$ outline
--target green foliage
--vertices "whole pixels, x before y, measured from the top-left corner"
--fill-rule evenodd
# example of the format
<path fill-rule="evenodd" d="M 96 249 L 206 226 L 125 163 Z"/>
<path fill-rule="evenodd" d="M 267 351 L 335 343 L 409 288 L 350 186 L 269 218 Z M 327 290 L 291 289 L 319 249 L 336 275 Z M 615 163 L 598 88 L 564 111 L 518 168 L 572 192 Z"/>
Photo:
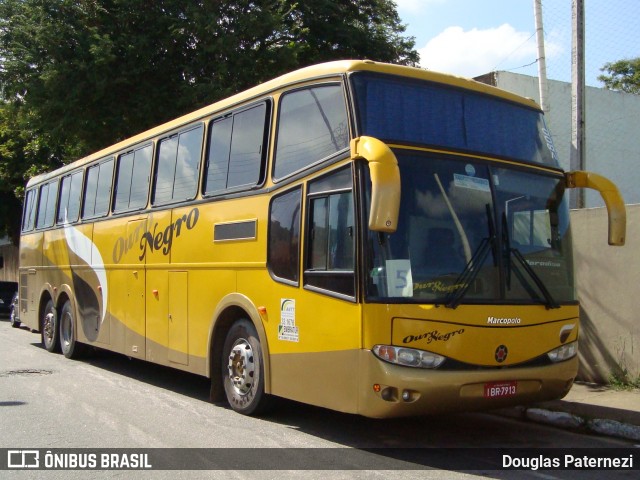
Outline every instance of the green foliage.
<path fill-rule="evenodd" d="M 62 165 L 60 161 L 61 154 L 57 147 L 53 147 L 47 135 L 40 133 L 29 127 L 33 122 L 27 110 L 19 106 L 6 103 L 0 103 L 0 235 L 7 235 L 16 245 L 18 241 L 22 206 L 21 200 L 23 196 L 25 182 L 27 178 Z"/>
<path fill-rule="evenodd" d="M 624 370 L 618 373 L 611 373 L 609 379 L 609 385 L 612 389 L 617 390 L 629 390 L 640 389 L 640 375 L 634 379 L 625 368 Z"/>
<path fill-rule="evenodd" d="M 640 94 L 640 57 L 631 59 L 627 59 L 605 64 L 601 70 L 608 72 L 608 75 L 599 75 L 598 80 L 604 83 L 605 88 L 611 90 L 616 90 L 636 94 Z"/>
<path fill-rule="evenodd" d="M 19 195 L 28 176 L 83 156 L 158 124 L 293 69 L 322 61 L 349 58 L 363 58 L 403 64 L 416 64 L 418 60 L 413 38 L 405 37 L 393 0 L 232 0 L 228 1 L 196 0 L 0 0 L 0 95 L 3 102 L 0 120 L 0 191 Z M 7 224 L 0 210 L 0 225 Z"/>

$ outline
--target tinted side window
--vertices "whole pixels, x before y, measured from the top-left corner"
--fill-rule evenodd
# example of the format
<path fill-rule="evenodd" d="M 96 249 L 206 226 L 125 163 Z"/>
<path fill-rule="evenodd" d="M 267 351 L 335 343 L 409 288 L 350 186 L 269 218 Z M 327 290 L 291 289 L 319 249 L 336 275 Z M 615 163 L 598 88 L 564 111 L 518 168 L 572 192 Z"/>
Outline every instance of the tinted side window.
<path fill-rule="evenodd" d="M 148 194 L 152 151 L 152 145 L 148 145 L 144 147 L 122 155 L 119 157 L 116 185 L 116 193 L 114 205 L 114 211 L 119 212 L 129 210 L 142 208 L 146 206 Z"/>
<path fill-rule="evenodd" d="M 268 240 L 268 266 L 271 273 L 276 277 L 298 283 L 299 277 L 299 249 L 300 227 L 301 188 L 298 188 L 274 198 L 271 204 L 270 213 L 270 220 Z"/>
<path fill-rule="evenodd" d="M 202 144 L 202 124 L 197 127 L 165 139 L 161 140 L 159 147 L 158 162 L 154 195 L 154 205 L 195 198 L 199 170 Z"/>
<path fill-rule="evenodd" d="M 23 226 L 22 230 L 25 232 L 30 231 L 34 228 L 35 224 L 36 212 L 36 199 L 37 189 L 32 189 L 26 192 L 23 220 Z"/>
<path fill-rule="evenodd" d="M 59 181 L 56 180 L 44 185 L 40 189 L 40 196 L 38 210 L 37 220 L 36 224 L 37 228 L 45 228 L 53 226 L 55 216 L 56 200 L 58 192 L 58 187 Z"/>
<path fill-rule="evenodd" d="M 113 170 L 113 158 L 91 167 L 87 170 L 87 174 L 84 203 L 82 217 L 87 218 L 101 216 L 105 215 L 109 209 L 111 194 L 111 186 Z"/>
<path fill-rule="evenodd" d="M 204 192 L 208 195 L 226 190 L 228 171 L 228 167 L 231 142 L 231 136 L 233 124 L 233 117 L 226 117 L 212 122 L 210 129 L 210 135 L 207 165 L 207 174 Z"/>
<path fill-rule="evenodd" d="M 327 85 L 307 89 L 294 91 L 283 95 L 280 106 L 277 141 L 275 159 L 274 178 L 281 178 L 306 167 L 347 147 L 349 139 L 347 116 L 341 85 Z"/>
<path fill-rule="evenodd" d="M 266 105 L 262 104 L 253 108 L 234 114 L 231 147 L 229 159 L 229 168 L 227 182 L 227 188 L 248 185 L 255 185 L 260 182 L 261 172 L 261 160 L 263 155 L 264 145 L 265 119 Z"/>
<path fill-rule="evenodd" d="M 207 163 L 207 172 L 204 190 L 205 195 L 220 193 L 227 189 L 245 186 L 252 186 L 260 183 L 263 177 L 266 154 L 266 137 L 269 107 L 267 103 L 262 103 L 253 107 L 216 120 L 210 125 L 209 144 Z"/>
<path fill-rule="evenodd" d="M 73 174 L 65 177 L 62 180 L 60 191 L 60 196 L 58 208 L 57 223 L 67 223 L 77 221 L 79 217 L 82 186 L 83 172 L 77 172 Z"/>
<path fill-rule="evenodd" d="M 355 247 L 355 221 L 351 174 L 351 169 L 343 169 L 335 173 L 309 184 L 309 214 L 307 238 L 308 242 L 305 270 L 305 285 L 311 286 L 355 297 L 354 257 Z"/>

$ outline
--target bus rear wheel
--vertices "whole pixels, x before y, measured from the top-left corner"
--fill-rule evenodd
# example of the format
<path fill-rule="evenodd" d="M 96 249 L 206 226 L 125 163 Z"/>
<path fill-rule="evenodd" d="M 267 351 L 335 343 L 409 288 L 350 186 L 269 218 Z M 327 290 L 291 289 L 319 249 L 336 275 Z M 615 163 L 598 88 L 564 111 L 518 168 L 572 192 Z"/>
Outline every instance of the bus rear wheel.
<path fill-rule="evenodd" d="M 262 350 L 255 327 L 250 321 L 243 319 L 235 322 L 228 333 L 223 347 L 222 366 L 223 385 L 227 399 L 232 409 L 239 413 L 247 415 L 257 415 L 264 412 L 271 402 L 270 396 L 264 392 L 264 370 L 262 358 Z"/>
<path fill-rule="evenodd" d="M 76 336 L 76 324 L 71 303 L 68 299 L 63 306 L 61 313 L 59 329 L 60 329 L 60 343 L 62 352 L 66 358 L 73 359 L 81 357 L 84 352 L 85 345 L 78 342 Z"/>
<path fill-rule="evenodd" d="M 58 322 L 58 315 L 52 300 L 50 298 L 46 304 L 42 314 L 41 325 L 41 331 L 42 343 L 45 349 L 50 352 L 56 352 L 60 351 L 60 346 Z"/>

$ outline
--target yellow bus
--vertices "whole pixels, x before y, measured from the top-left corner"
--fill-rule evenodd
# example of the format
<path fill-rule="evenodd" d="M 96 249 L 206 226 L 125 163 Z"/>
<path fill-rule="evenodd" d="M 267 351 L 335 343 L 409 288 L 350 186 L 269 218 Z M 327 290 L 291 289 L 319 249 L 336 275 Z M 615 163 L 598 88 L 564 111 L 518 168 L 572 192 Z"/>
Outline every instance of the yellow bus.
<path fill-rule="evenodd" d="M 44 347 L 75 359 L 91 346 L 210 377 L 212 401 L 227 400 L 234 410 L 246 414 L 260 414 L 275 396 L 371 417 L 419 415 L 449 410 L 479 410 L 563 397 L 576 377 L 579 328 L 567 196 L 570 188 L 591 187 L 602 192 L 610 212 L 610 244 L 624 244 L 626 210 L 618 192 L 607 179 L 585 172 L 562 172 L 540 108 L 532 101 L 471 80 L 423 70 L 364 60 L 325 63 L 295 71 L 140 134 L 27 182 L 20 249 L 20 322 L 41 334 Z"/>

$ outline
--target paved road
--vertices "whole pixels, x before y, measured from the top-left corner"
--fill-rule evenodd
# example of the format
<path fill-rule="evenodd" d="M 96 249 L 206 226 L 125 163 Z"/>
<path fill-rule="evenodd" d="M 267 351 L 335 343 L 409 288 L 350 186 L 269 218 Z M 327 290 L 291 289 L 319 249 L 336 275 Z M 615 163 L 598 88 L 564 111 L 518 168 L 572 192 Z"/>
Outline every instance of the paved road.
<path fill-rule="evenodd" d="M 373 420 L 284 401 L 274 413 L 262 418 L 243 417 L 226 407 L 209 403 L 207 379 L 105 352 L 99 352 L 81 361 L 66 360 L 62 355 L 47 353 L 40 345 L 40 337 L 24 328 L 14 330 L 4 318 L 0 324 L 0 448 L 230 448 L 279 448 L 282 453 L 292 448 L 318 449 L 320 460 L 346 468 L 365 465 L 374 458 L 376 468 L 395 469 L 401 460 L 412 469 L 416 467 L 410 447 L 522 447 L 561 447 L 620 448 L 633 446 L 631 442 L 577 434 L 539 425 L 486 414 L 461 414 L 412 419 Z M 92 478 L 294 478 L 297 472 L 249 471 L 238 470 L 210 472 L 123 472 L 115 471 L 91 472 Z M 458 469 L 394 472 L 394 477 L 411 478 L 574 478 L 576 472 L 567 471 L 539 472 L 500 472 L 488 461 L 482 472 L 468 472 Z M 14 478 L 87 478 L 87 472 L 38 472 L 0 472 Z M 372 474 L 349 471 L 305 472 L 305 478 L 370 478 Z M 305 467 L 285 456 L 282 467 L 291 470 Z M 606 473 L 617 478 L 636 478 L 637 471 Z M 601 478 L 601 472 L 580 472 L 581 478 Z M 458 455 L 477 457 L 478 453 L 463 449 Z M 381 447 L 397 449 L 372 453 L 366 450 Z M 252 460 L 250 450 L 240 454 L 246 456 L 247 466 Z M 428 466 L 440 466 L 437 459 Z M 640 448 L 636 460 L 640 462 Z"/>

